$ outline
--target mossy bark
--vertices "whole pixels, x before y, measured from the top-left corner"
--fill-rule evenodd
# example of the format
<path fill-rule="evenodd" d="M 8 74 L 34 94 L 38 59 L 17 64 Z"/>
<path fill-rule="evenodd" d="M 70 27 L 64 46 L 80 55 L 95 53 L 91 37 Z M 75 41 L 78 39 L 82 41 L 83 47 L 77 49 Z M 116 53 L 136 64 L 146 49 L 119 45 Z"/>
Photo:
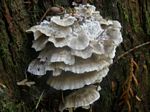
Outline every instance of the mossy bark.
<path fill-rule="evenodd" d="M 115 63 L 110 67 L 110 71 L 108 75 L 101 84 L 102 88 L 101 94 L 101 98 L 91 106 L 94 112 L 149 112 L 150 110 L 150 69 L 150 44 L 143 46 L 128 53 L 118 60 L 117 57 L 138 45 L 142 44 L 146 42 L 150 41 L 150 0 L 89 0 L 90 3 L 94 4 L 101 13 L 103 17 L 110 19 L 116 19 L 120 21 L 123 27 L 122 29 L 123 37 L 124 41 L 117 50 L 115 61 Z M 8 90 L 7 92 L 9 97 L 18 103 L 16 105 L 20 104 L 22 106 L 16 107 L 16 112 L 28 111 L 34 110 L 35 107 L 38 101 L 38 99 L 43 89 L 47 89 L 45 91 L 44 98 L 39 105 L 37 111 L 53 111 L 57 110 L 57 104 L 59 103 L 59 99 L 61 95 L 59 91 L 50 90 L 45 87 L 44 83 L 40 84 L 43 79 L 38 79 L 31 76 L 26 73 L 26 69 L 30 61 L 36 56 L 36 52 L 31 48 L 32 40 L 33 39 L 32 35 L 26 34 L 25 30 L 39 22 L 42 16 L 48 7 L 55 5 L 59 5 L 67 7 L 71 5 L 69 0 L 64 0 L 62 3 L 62 0 L 44 0 L 46 1 L 38 0 L 1 0 L 0 3 L 0 84 L 6 85 Z M 32 87 L 21 87 L 17 85 L 17 82 L 24 79 L 26 75 L 29 77 L 29 80 L 35 80 L 38 84 Z M 130 87 L 130 91 L 126 91 L 129 89 Z M 81 111 L 79 109 L 75 111 Z M 5 108 L 3 107 L 0 106 L 0 108 Z M 81 110 L 82 112 L 85 110 Z"/>

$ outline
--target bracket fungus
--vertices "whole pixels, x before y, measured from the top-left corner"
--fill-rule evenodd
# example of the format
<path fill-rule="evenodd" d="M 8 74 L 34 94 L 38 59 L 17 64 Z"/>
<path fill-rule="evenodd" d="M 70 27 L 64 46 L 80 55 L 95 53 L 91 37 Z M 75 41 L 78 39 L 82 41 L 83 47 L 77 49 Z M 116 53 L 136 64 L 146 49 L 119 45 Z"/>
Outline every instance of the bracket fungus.
<path fill-rule="evenodd" d="M 77 7 L 75 7 L 75 12 L 73 15 L 69 14 L 65 14 L 62 16 L 52 16 L 50 21 L 45 20 L 38 25 L 32 27 L 26 32 L 33 32 L 34 36 L 33 44 L 32 46 L 36 51 L 40 51 L 38 57 L 29 64 L 28 71 L 29 72 L 34 75 L 45 75 L 48 71 L 52 71 L 52 74 L 47 81 L 47 84 L 56 89 L 64 91 L 67 90 L 74 90 L 71 94 L 65 97 L 65 101 L 60 104 L 60 112 L 67 108 L 78 107 L 84 107 L 88 106 L 98 100 L 100 96 L 99 91 L 101 89 L 97 90 L 97 86 L 94 84 L 100 83 L 107 74 L 109 70 L 109 66 L 113 63 L 113 58 L 114 58 L 117 46 L 123 41 L 121 31 L 120 33 L 121 28 L 121 24 L 116 20 L 106 20 L 101 16 L 99 11 L 95 11 L 95 6 L 88 4 L 85 5 L 80 5 Z"/>
<path fill-rule="evenodd" d="M 64 103 L 62 104 L 60 104 L 59 109 L 61 112 L 65 109 L 67 108 L 71 108 L 84 107 L 88 106 L 100 98 L 100 96 L 99 91 L 101 90 L 100 86 L 91 85 L 86 87 L 85 87 L 78 90 L 72 93 L 66 97 L 65 96 Z"/>

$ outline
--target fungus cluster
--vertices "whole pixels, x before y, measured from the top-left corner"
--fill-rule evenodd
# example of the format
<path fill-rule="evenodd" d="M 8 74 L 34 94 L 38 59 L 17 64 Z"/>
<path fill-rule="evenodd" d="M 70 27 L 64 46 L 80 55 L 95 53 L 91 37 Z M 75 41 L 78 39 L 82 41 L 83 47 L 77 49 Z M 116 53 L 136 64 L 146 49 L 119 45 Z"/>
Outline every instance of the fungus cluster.
<path fill-rule="evenodd" d="M 65 14 L 62 16 L 52 16 L 50 21 L 45 20 L 38 25 L 32 27 L 26 32 L 33 32 L 34 36 L 33 44 L 32 46 L 36 51 L 40 51 L 39 56 L 30 63 L 27 71 L 34 75 L 45 75 L 47 71 L 52 71 L 52 74 L 47 81 L 46 83 L 57 90 L 75 90 L 71 94 L 65 97 L 64 102 L 60 106 L 60 111 L 63 111 L 63 109 L 75 107 L 75 108 L 80 107 L 88 106 L 100 98 L 100 93 L 99 95 L 100 87 L 93 84 L 100 83 L 107 74 L 109 70 L 109 65 L 113 63 L 113 59 L 115 55 L 116 48 L 122 41 L 122 36 L 120 31 L 121 27 L 120 23 L 115 20 L 106 20 L 100 15 L 99 11 L 95 11 L 95 7 L 91 5 L 87 4 L 85 5 L 80 5 L 77 7 L 75 7 L 75 14 Z"/>

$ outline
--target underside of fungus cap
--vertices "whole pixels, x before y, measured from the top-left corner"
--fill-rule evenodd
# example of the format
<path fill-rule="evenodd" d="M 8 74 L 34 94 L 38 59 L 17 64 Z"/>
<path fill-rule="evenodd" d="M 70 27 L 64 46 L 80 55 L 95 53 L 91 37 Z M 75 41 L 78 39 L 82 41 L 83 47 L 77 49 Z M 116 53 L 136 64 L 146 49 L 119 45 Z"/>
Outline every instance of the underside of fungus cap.
<path fill-rule="evenodd" d="M 56 69 L 52 70 L 52 76 L 55 76 L 53 77 L 58 76 L 62 74 L 62 70 L 60 69 Z M 49 70 L 48 68 L 47 71 Z M 51 69 L 50 70 L 51 72 Z"/>
<path fill-rule="evenodd" d="M 105 76 L 106 76 L 107 73 L 109 69 L 107 68 L 105 68 L 99 71 L 95 71 L 81 74 L 77 74 L 69 72 L 62 72 L 59 76 L 53 77 L 52 76 L 50 77 L 49 78 L 47 82 L 47 84 L 54 88 L 58 90 L 71 90 L 81 88 L 85 86 L 85 85 L 89 85 L 95 83 L 99 80 L 103 78 Z"/>
<path fill-rule="evenodd" d="M 104 54 L 106 57 L 113 58 L 115 57 L 116 50 L 116 46 L 106 45 L 108 46 L 105 46 L 104 50 L 105 48 L 105 53 Z"/>
<path fill-rule="evenodd" d="M 36 51 L 40 51 L 45 48 L 45 47 L 48 42 L 48 37 L 46 37 L 46 36 L 42 34 L 37 40 L 33 40 L 33 42 L 32 49 L 33 47 Z"/>
<path fill-rule="evenodd" d="M 85 60 L 81 59 L 81 60 L 80 59 L 76 60 L 76 61 L 74 65 L 67 65 L 63 63 L 53 63 L 50 65 L 48 66 L 52 69 L 58 68 L 61 69 L 65 71 L 68 71 L 79 74 L 82 73 L 94 71 L 96 70 L 97 71 L 101 70 L 106 67 L 110 65 L 110 61 L 108 60 L 95 60 L 95 61 L 92 59 Z"/>
<path fill-rule="evenodd" d="M 97 80 L 96 79 L 95 83 L 101 83 L 102 79 L 108 74 L 109 70 L 109 68 L 107 67 L 101 70 L 103 71 L 99 73 L 101 74 L 99 74 Z"/>
<path fill-rule="evenodd" d="M 61 75 L 54 77 L 50 77 L 47 82 L 47 84 L 54 88 L 58 90 L 71 90 L 81 88 L 85 86 L 85 85 L 89 85 L 95 82 L 99 75 L 98 75 L 99 73 L 95 71 L 94 72 L 90 72 L 81 74 L 79 75 L 80 74 L 76 74 L 69 72 L 62 72 Z"/>
<path fill-rule="evenodd" d="M 100 98 L 100 95 L 97 89 L 98 87 L 94 85 L 90 85 L 88 86 L 83 88 L 76 91 L 65 97 L 64 102 L 64 104 L 61 104 L 59 108 L 60 111 L 63 111 L 65 109 L 74 107 L 75 108 L 85 106 L 87 106 L 91 104 Z"/>
<path fill-rule="evenodd" d="M 37 40 L 43 33 L 42 34 L 39 30 L 35 30 L 37 31 L 34 31 L 34 40 Z"/>

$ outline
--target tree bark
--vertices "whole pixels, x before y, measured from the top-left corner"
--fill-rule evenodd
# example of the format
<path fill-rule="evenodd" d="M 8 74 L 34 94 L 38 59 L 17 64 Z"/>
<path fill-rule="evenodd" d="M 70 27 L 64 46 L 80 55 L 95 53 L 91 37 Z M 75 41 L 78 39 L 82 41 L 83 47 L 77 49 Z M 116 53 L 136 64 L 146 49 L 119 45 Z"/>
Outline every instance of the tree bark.
<path fill-rule="evenodd" d="M 116 57 L 114 60 L 114 64 L 110 65 L 110 70 L 108 75 L 100 85 L 102 86 L 102 91 L 100 91 L 101 97 L 98 101 L 93 104 L 92 107 L 93 112 L 149 112 L 150 110 L 150 67 L 150 4 L 150 0 L 87 0 L 92 4 L 94 4 L 101 13 L 103 17 L 110 19 L 116 19 L 120 21 L 122 25 L 122 30 L 124 42 L 117 49 Z M 1 0 L 0 3 L 0 88 L 2 88 L 2 85 L 6 85 L 8 98 L 7 100 L 19 106 L 14 106 L 16 112 L 29 112 L 34 110 L 34 108 L 38 112 L 57 111 L 57 107 L 62 93 L 48 88 L 44 82 L 47 77 L 48 76 L 44 76 L 44 78 L 39 78 L 32 76 L 26 72 L 29 62 L 36 57 L 37 53 L 31 48 L 33 36 L 25 32 L 28 28 L 38 23 L 46 10 L 51 6 L 60 5 L 66 7 L 70 7 L 73 0 L 30 0 Z M 21 87 L 17 85 L 17 82 L 23 80 L 27 76 L 29 80 L 34 80 L 37 84 L 31 87 L 21 86 Z M 43 97 L 38 106 L 37 104 L 38 100 L 43 90 L 45 91 Z M 9 110 L 11 108 L 7 108 L 2 105 L 0 108 Z M 4 97 L 0 100 L 0 104 L 3 104 Z M 76 112 L 80 111 L 84 112 L 85 110 L 76 109 Z M 36 105 L 39 107 L 36 109 Z"/>

